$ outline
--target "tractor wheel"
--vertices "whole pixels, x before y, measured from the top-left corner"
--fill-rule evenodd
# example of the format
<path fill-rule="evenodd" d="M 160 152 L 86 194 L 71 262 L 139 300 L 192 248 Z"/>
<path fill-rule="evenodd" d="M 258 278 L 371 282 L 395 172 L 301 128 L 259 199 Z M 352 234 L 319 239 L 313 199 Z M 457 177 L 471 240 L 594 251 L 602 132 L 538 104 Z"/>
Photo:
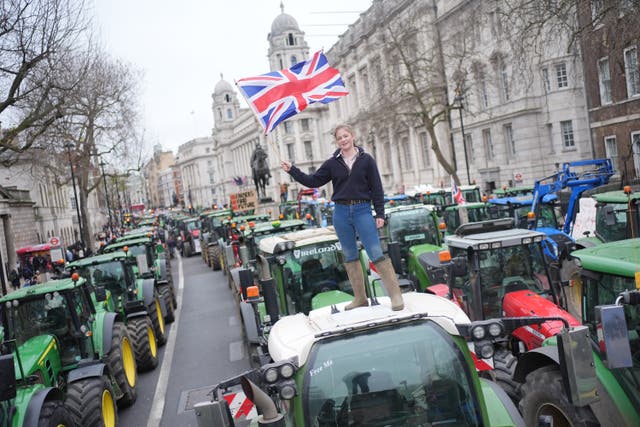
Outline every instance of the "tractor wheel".
<path fill-rule="evenodd" d="M 165 321 L 167 324 L 171 323 L 175 320 L 174 309 L 174 305 L 171 288 L 169 284 L 163 284 L 158 287 L 158 290 L 165 303 L 166 309 Z"/>
<path fill-rule="evenodd" d="M 210 248 L 210 260 L 212 267 L 214 271 L 219 271 L 221 268 L 221 250 L 220 245 L 215 245 Z"/>
<path fill-rule="evenodd" d="M 106 376 L 86 378 L 74 382 L 68 385 L 65 402 L 71 413 L 73 420 L 77 426 L 94 426 L 115 427 L 117 424 L 117 412 L 114 395 L 111 389 L 109 379 Z"/>
<path fill-rule="evenodd" d="M 189 242 L 185 242 L 183 252 L 184 252 L 184 256 L 188 258 L 189 257 L 192 255 L 191 243 Z"/>
<path fill-rule="evenodd" d="M 153 327 L 157 342 L 159 346 L 163 346 L 166 342 L 166 333 L 164 319 L 162 315 L 161 307 L 158 294 L 156 295 L 153 302 L 148 306 L 147 311 Z"/>
<path fill-rule="evenodd" d="M 74 425 L 73 419 L 71 413 L 61 400 L 52 400 L 44 403 L 41 409 L 38 421 L 38 427 L 57 427 L 64 426 L 69 427 Z"/>
<path fill-rule="evenodd" d="M 510 352 L 506 350 L 498 350 L 493 357 L 495 378 L 495 382 L 500 385 L 515 404 L 517 404 L 520 398 L 520 390 L 521 384 L 513 379 L 513 375 L 517 364 L 517 358 Z"/>
<path fill-rule="evenodd" d="M 131 338 L 134 349 L 138 371 L 142 372 L 154 369 L 158 363 L 157 344 L 155 335 L 151 321 L 148 316 L 141 316 L 130 319 L 127 323 L 129 335 Z"/>
<path fill-rule="evenodd" d="M 111 348 L 107 357 L 107 363 L 111 372 L 123 395 L 118 401 L 118 405 L 121 407 L 131 406 L 136 400 L 137 396 L 136 381 L 137 383 L 136 361 L 135 354 L 131 340 L 125 326 L 122 322 L 115 322 L 113 326 L 113 330 L 111 342 Z"/>
<path fill-rule="evenodd" d="M 554 426 L 586 427 L 592 425 L 599 425 L 592 412 L 588 407 L 580 408 L 571 404 L 565 393 L 559 368 L 553 364 L 535 370 L 528 374 L 525 382 L 522 386 L 522 398 L 519 403 L 519 409 L 523 416 L 526 425 L 537 425 L 540 416 L 546 415 L 552 417 Z"/>

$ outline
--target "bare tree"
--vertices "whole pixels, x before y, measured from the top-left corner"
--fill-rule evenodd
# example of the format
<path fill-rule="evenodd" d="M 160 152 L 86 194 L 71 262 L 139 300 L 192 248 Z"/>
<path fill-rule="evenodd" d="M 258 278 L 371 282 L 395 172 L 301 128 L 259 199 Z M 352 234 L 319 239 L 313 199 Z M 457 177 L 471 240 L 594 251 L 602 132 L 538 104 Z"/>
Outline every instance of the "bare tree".
<path fill-rule="evenodd" d="M 103 189 L 103 178 L 100 163 L 104 162 L 107 183 L 115 177 L 131 171 L 140 169 L 142 146 L 142 137 L 137 134 L 138 117 L 137 104 L 140 74 L 128 64 L 114 59 L 99 50 L 95 50 L 91 56 L 83 58 L 79 57 L 68 67 L 72 75 L 81 74 L 85 77 L 68 95 L 64 104 L 60 108 L 61 116 L 38 142 L 39 147 L 47 146 L 48 152 L 55 151 L 49 158 L 43 158 L 39 161 L 51 162 L 51 157 L 56 156 L 60 162 L 50 166 L 58 169 L 60 180 L 70 181 L 68 154 L 70 150 L 70 162 L 74 169 L 77 182 L 82 224 L 89 225 L 87 200 L 90 192 Z M 84 227 L 83 241 L 88 244 L 93 244 L 93 236 L 88 227 Z"/>
<path fill-rule="evenodd" d="M 79 44 L 79 39 L 86 29 L 84 0 L 5 0 L 0 3 L 0 116 L 3 129 L 0 133 L 0 152 L 22 152 L 30 148 L 40 135 L 61 116 L 60 108 L 64 104 L 67 92 L 78 83 L 78 75 L 71 79 L 61 80 L 61 76 L 69 76 L 65 69 L 71 56 Z"/>
<path fill-rule="evenodd" d="M 460 185 L 453 149 L 445 146 L 450 143 L 450 118 L 451 110 L 456 107 L 450 103 L 448 97 L 448 85 L 445 69 L 445 60 L 438 28 L 435 21 L 435 10 L 430 1 L 420 1 L 401 11 L 401 16 L 390 15 L 381 10 L 378 15 L 380 31 L 376 43 L 386 67 L 377 67 L 373 70 L 378 79 L 377 96 L 372 104 L 364 113 L 372 122 L 371 128 L 382 127 L 423 127 L 429 136 L 430 147 L 439 163 L 447 174 L 451 175 L 456 183 Z M 463 51 L 456 51 L 462 58 L 467 54 Z M 464 79 L 464 74 L 455 74 L 456 78 Z M 378 2 L 379 7 L 385 6 Z M 438 132 L 439 127 L 444 131 Z"/>

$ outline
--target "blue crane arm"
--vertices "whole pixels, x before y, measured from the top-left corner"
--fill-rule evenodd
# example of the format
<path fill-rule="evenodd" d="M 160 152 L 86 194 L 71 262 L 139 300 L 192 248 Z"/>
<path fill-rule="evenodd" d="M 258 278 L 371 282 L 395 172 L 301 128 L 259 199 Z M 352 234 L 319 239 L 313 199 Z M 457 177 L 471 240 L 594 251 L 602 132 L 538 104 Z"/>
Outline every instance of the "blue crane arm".
<path fill-rule="evenodd" d="M 533 198 L 531 211 L 537 215 L 539 205 L 544 197 L 548 194 L 557 192 L 565 188 L 571 188 L 571 194 L 562 232 L 569 234 L 575 219 L 578 203 L 580 197 L 584 191 L 603 185 L 607 184 L 610 178 L 614 173 L 611 159 L 606 158 L 604 159 L 594 159 L 570 162 L 565 162 L 561 170 L 547 177 L 535 181 Z M 570 168 L 593 166 L 593 169 L 583 172 L 579 175 Z"/>

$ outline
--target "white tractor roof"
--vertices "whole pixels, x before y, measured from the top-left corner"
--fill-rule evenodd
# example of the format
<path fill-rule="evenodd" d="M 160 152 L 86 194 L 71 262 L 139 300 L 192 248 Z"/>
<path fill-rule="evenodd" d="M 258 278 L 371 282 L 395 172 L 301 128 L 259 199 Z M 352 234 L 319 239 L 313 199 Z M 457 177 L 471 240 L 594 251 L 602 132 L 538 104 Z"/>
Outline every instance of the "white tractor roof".
<path fill-rule="evenodd" d="M 330 241 L 334 241 L 338 239 L 333 226 L 318 228 L 311 228 L 292 232 L 275 236 L 266 237 L 260 241 L 259 246 L 260 251 L 267 253 L 273 253 L 275 247 L 278 243 L 290 241 L 294 242 L 295 246 L 293 247 L 300 247 L 312 244 Z"/>
<path fill-rule="evenodd" d="M 522 238 L 532 238 L 536 237 L 543 238 L 547 235 L 539 231 L 515 228 L 515 229 L 485 232 L 486 233 L 470 234 L 465 236 L 451 235 L 445 237 L 445 244 L 451 247 L 465 248 L 472 247 L 477 248 L 478 245 L 484 243 L 501 242 L 502 246 L 511 246 L 522 245 Z"/>
<path fill-rule="evenodd" d="M 394 319 L 408 319 L 418 314 L 429 314 L 424 318 L 429 318 L 437 323 L 451 335 L 459 335 L 456 324 L 469 324 L 470 320 L 460 307 L 446 299 L 432 294 L 411 292 L 403 294 L 405 308 L 400 311 L 392 311 L 389 297 L 377 297 L 381 305 L 357 308 L 349 311 L 343 311 L 348 302 L 336 304 L 339 312 L 332 314 L 331 307 L 325 307 L 310 311 L 308 316 L 301 313 L 290 316 L 286 316 L 277 321 L 271 330 L 268 343 L 269 353 L 274 361 L 285 360 L 297 356 L 299 365 L 305 364 L 312 345 L 326 335 L 334 336 L 341 333 L 345 333 L 353 327 L 364 327 L 369 324 L 386 323 Z"/>

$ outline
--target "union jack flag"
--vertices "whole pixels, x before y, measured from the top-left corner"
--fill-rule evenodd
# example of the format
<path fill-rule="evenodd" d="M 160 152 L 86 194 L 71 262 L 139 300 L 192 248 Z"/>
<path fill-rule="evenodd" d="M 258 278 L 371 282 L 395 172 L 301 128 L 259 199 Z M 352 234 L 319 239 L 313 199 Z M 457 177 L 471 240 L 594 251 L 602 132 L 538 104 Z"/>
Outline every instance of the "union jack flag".
<path fill-rule="evenodd" d="M 451 190 L 452 198 L 458 205 L 465 204 L 465 200 L 462 193 L 460 189 L 456 184 L 452 176 L 451 177 Z"/>
<path fill-rule="evenodd" d="M 348 94 L 338 70 L 329 66 L 326 56 L 319 50 L 307 61 L 298 63 L 290 68 L 238 80 L 236 84 L 258 118 L 266 134 L 270 132 L 281 122 L 292 116 L 301 112 L 310 104 L 317 102 L 326 104 Z"/>

